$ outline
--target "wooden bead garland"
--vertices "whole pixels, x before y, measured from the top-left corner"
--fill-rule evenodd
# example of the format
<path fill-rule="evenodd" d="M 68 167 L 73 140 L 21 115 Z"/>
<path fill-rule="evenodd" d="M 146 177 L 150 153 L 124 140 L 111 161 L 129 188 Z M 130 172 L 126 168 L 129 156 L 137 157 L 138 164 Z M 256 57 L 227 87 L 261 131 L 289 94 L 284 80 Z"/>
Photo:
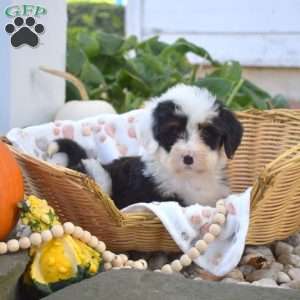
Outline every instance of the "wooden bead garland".
<path fill-rule="evenodd" d="M 116 255 L 116 254 L 106 249 L 106 245 L 103 241 L 99 241 L 96 236 L 92 236 L 90 232 L 84 230 L 80 227 L 75 225 L 70 222 L 67 222 L 62 225 L 58 224 L 53 226 L 51 230 L 46 230 L 40 233 L 36 232 L 32 233 L 29 237 L 23 237 L 18 240 L 14 239 L 10 240 L 6 243 L 4 242 L 0 242 L 0 255 L 9 252 L 15 252 L 21 249 L 27 249 L 33 246 L 39 247 L 43 243 L 49 241 L 53 238 L 57 238 L 61 237 L 65 234 L 69 234 L 76 238 L 81 240 L 102 254 L 104 262 L 104 269 L 107 270 L 124 268 L 129 269 L 133 268 L 135 269 L 144 270 L 148 268 L 146 260 L 142 259 L 135 261 L 129 260 L 125 254 Z M 225 224 L 226 218 L 225 219 L 226 209 L 224 200 L 219 200 L 216 204 L 216 213 L 213 218 L 213 222 L 209 227 L 208 232 L 204 234 L 203 239 L 196 242 L 194 247 L 190 249 L 178 259 L 174 260 L 169 264 L 165 264 L 162 268 L 154 271 L 170 274 L 174 272 L 180 272 L 185 267 L 189 266 L 193 261 L 207 250 L 209 244 L 213 242 L 217 236 L 221 233 L 221 225 Z"/>

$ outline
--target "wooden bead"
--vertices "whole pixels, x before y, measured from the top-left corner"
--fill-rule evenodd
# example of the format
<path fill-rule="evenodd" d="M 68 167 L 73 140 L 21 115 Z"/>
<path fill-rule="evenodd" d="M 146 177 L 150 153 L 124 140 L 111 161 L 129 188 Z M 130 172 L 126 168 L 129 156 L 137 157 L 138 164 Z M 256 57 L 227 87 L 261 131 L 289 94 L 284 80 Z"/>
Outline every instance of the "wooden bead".
<path fill-rule="evenodd" d="M 16 252 L 18 251 L 20 247 L 19 248 L 19 244 L 18 240 L 14 239 L 12 239 L 8 241 L 7 244 L 7 248 L 9 252 Z"/>
<path fill-rule="evenodd" d="M 122 265 L 122 260 L 118 255 L 114 255 L 116 256 L 114 257 L 111 263 L 113 267 L 121 267 Z"/>
<path fill-rule="evenodd" d="M 206 251 L 208 247 L 207 243 L 203 240 L 199 240 L 195 245 L 195 246 L 200 253 L 204 253 Z"/>
<path fill-rule="evenodd" d="M 112 264 L 110 262 L 106 262 L 105 264 L 104 262 L 104 269 L 107 270 L 113 269 L 112 268 Z"/>
<path fill-rule="evenodd" d="M 122 260 L 122 262 L 124 265 L 128 262 L 128 258 L 127 255 L 124 254 L 120 254 L 119 256 Z"/>
<path fill-rule="evenodd" d="M 215 236 L 216 237 L 220 234 L 221 230 L 221 227 L 220 226 L 216 224 L 212 224 L 211 226 L 210 224 L 209 231 L 209 232 Z"/>
<path fill-rule="evenodd" d="M 148 264 L 146 260 L 144 259 L 140 259 L 139 262 L 143 265 L 143 269 L 146 270 L 148 268 Z"/>
<path fill-rule="evenodd" d="M 46 230 L 41 233 L 41 237 L 44 242 L 46 242 L 50 241 L 53 237 L 52 232 L 50 230 Z"/>
<path fill-rule="evenodd" d="M 75 228 L 73 234 L 72 233 L 73 237 L 74 237 L 78 239 L 82 239 L 81 238 L 83 234 L 83 229 L 79 226 L 75 226 Z"/>
<path fill-rule="evenodd" d="M 30 241 L 33 246 L 37 246 L 37 247 L 41 245 L 42 241 L 42 238 L 40 233 L 35 232 L 31 234 L 30 237 Z"/>
<path fill-rule="evenodd" d="M 96 247 L 96 250 L 101 253 L 105 252 L 106 248 L 106 246 L 104 242 L 100 241 L 98 241 L 98 243 Z"/>
<path fill-rule="evenodd" d="M 91 233 L 85 230 L 84 229 L 83 234 L 81 238 L 82 241 L 88 244 L 91 238 Z"/>
<path fill-rule="evenodd" d="M 173 271 L 170 265 L 169 264 L 165 264 L 161 269 L 162 272 L 168 274 L 174 273 L 173 272 Z"/>
<path fill-rule="evenodd" d="M 53 235 L 53 237 L 58 238 L 62 237 L 64 234 L 64 230 L 62 226 L 63 225 L 58 224 L 56 225 L 54 225 L 51 229 L 51 231 Z"/>
<path fill-rule="evenodd" d="M 212 234 L 208 232 L 208 233 L 205 234 L 203 238 L 204 241 L 208 244 L 209 244 L 215 240 L 214 234 L 213 236 Z"/>
<path fill-rule="evenodd" d="M 105 262 L 112 262 L 113 258 L 114 260 L 115 254 L 110 251 L 104 251 L 103 254 L 103 258 Z"/>
<path fill-rule="evenodd" d="M 192 261 L 188 255 L 186 254 L 182 255 L 180 258 L 180 262 L 183 267 L 189 266 L 192 262 Z"/>
<path fill-rule="evenodd" d="M 75 225 L 74 224 L 70 222 L 67 222 L 63 224 L 64 231 L 67 235 L 68 234 L 72 235 L 75 229 Z"/>
<path fill-rule="evenodd" d="M 132 267 L 128 265 L 126 265 L 122 267 L 124 268 L 122 269 L 132 269 Z"/>
<path fill-rule="evenodd" d="M 226 219 L 224 215 L 225 214 L 218 213 L 214 215 L 213 219 L 213 223 L 216 223 L 222 225 L 225 223 Z"/>
<path fill-rule="evenodd" d="M 7 248 L 7 244 L 4 242 L 0 242 L 0 256 L 2 254 L 6 254 L 8 250 Z"/>
<path fill-rule="evenodd" d="M 226 208 L 223 206 L 217 206 L 216 208 L 217 212 L 222 214 L 225 215 L 226 213 Z"/>
<path fill-rule="evenodd" d="M 176 272 L 180 272 L 183 268 L 183 267 L 179 260 L 177 260 L 179 259 L 175 260 L 170 264 L 173 271 Z"/>
<path fill-rule="evenodd" d="M 22 237 L 21 239 L 20 237 L 19 244 L 19 245 L 21 249 L 26 249 L 30 248 L 31 244 L 31 242 L 29 238 L 27 237 Z"/>
<path fill-rule="evenodd" d="M 98 243 L 98 238 L 95 236 L 91 236 L 90 240 L 88 244 L 90 247 L 95 248 L 97 247 Z"/>
<path fill-rule="evenodd" d="M 127 263 L 127 265 L 133 267 L 134 263 L 134 261 L 132 260 L 128 260 Z"/>
<path fill-rule="evenodd" d="M 139 261 L 135 261 L 133 264 L 133 267 L 134 269 L 143 270 L 144 265 Z"/>
<path fill-rule="evenodd" d="M 188 250 L 187 254 L 191 259 L 192 260 L 193 260 L 200 256 L 200 253 L 197 248 L 193 247 L 192 248 Z"/>

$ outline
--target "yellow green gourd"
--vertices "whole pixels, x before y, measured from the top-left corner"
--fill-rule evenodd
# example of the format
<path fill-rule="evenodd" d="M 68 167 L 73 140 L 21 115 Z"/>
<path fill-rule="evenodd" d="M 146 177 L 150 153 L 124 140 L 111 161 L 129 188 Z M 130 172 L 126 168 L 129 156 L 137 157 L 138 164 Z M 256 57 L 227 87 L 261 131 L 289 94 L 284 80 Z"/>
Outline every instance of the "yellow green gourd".
<path fill-rule="evenodd" d="M 81 241 L 66 234 L 59 238 L 55 238 L 43 244 L 39 247 L 32 247 L 30 252 L 31 260 L 27 267 L 23 277 L 23 291 L 26 295 L 30 295 L 31 299 L 48 295 L 53 292 L 66 286 L 97 274 L 102 270 L 103 261 L 101 254 Z M 32 231 L 40 231 L 50 229 L 56 224 L 60 224 L 58 218 L 53 209 L 49 206 L 46 201 L 30 195 L 20 206 L 21 212 L 21 222 L 30 227 Z"/>

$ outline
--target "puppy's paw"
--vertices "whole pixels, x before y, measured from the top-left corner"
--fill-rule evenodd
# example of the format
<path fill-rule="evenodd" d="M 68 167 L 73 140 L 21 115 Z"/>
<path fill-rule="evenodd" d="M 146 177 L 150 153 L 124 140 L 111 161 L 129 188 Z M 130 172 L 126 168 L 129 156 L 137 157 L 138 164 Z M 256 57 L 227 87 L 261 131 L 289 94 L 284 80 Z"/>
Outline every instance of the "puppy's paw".
<path fill-rule="evenodd" d="M 48 157 L 52 158 L 54 154 L 58 153 L 59 151 L 59 146 L 57 142 L 54 141 L 50 143 L 47 148 L 47 153 Z"/>
<path fill-rule="evenodd" d="M 100 186 L 103 191 L 108 194 L 111 195 L 112 185 L 111 177 L 110 176 L 107 172 L 102 166 L 98 160 L 94 159 L 85 159 L 81 161 L 84 166 L 88 175 L 94 179 L 96 183 Z"/>

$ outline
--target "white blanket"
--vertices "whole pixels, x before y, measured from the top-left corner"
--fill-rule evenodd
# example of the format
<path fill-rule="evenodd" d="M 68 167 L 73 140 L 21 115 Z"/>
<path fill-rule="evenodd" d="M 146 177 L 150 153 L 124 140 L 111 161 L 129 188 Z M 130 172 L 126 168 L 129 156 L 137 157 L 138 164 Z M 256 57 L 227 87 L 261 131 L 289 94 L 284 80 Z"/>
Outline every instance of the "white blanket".
<path fill-rule="evenodd" d="M 97 158 L 102 163 L 107 163 L 121 156 L 139 155 L 144 150 L 138 140 L 139 116 L 139 109 L 122 115 L 101 115 L 79 121 L 62 121 L 35 126 L 22 129 L 13 129 L 7 134 L 7 138 L 20 150 L 41 159 L 60 164 L 61 160 L 59 154 L 50 159 L 47 155 L 47 145 L 56 138 L 64 137 L 74 139 L 87 150 L 89 157 Z M 198 265 L 215 275 L 222 276 L 234 268 L 239 262 L 244 249 L 249 222 L 250 188 L 243 193 L 229 196 L 226 200 L 228 211 L 227 220 L 219 237 L 209 247 L 206 253 L 195 260 Z M 151 204 L 140 203 L 127 207 L 124 211 L 128 212 L 146 210 L 151 211 L 158 216 L 180 249 L 186 253 L 207 230 L 215 212 L 215 208 L 205 207 L 198 204 L 183 208 L 176 203 L 171 202 L 161 203 L 155 202 Z"/>

